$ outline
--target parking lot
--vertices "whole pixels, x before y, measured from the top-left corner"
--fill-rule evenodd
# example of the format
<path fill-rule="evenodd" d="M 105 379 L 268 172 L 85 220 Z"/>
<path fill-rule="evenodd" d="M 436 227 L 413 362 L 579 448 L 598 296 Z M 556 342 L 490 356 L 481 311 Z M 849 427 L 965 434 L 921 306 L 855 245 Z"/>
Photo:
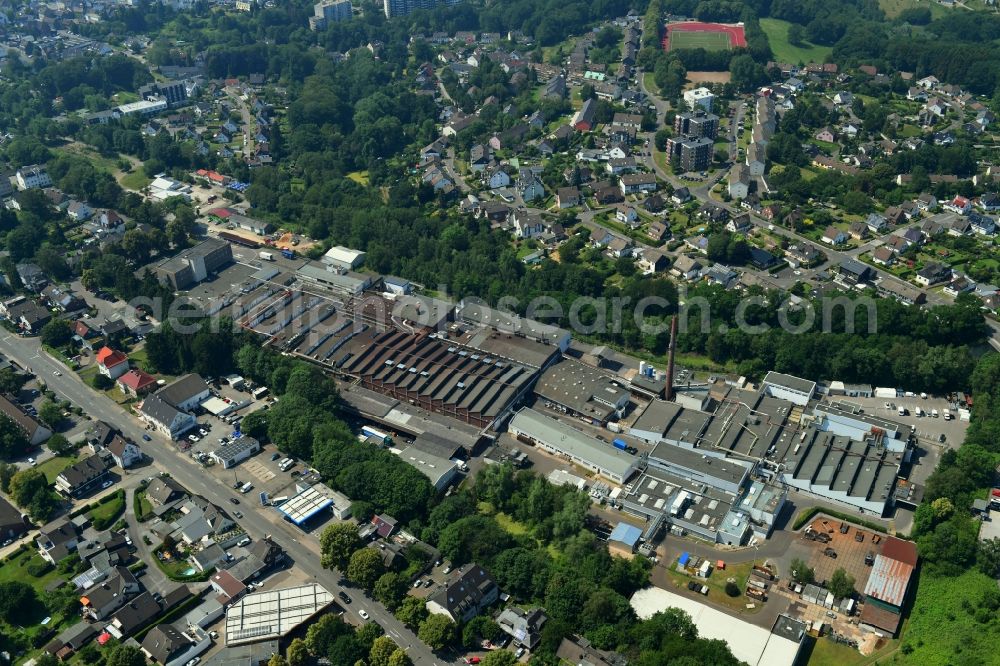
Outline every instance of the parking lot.
<path fill-rule="evenodd" d="M 957 412 L 944 398 L 933 396 L 923 399 L 918 396 L 889 399 L 879 398 L 848 398 L 838 395 L 837 400 L 855 404 L 862 408 L 866 414 L 905 424 L 913 427 L 919 440 L 926 444 L 940 444 L 940 436 L 944 435 L 944 445 L 950 447 L 958 447 L 964 440 L 968 422 L 959 420 Z M 952 420 L 946 420 L 943 415 L 945 409 L 950 409 L 953 416 Z M 899 416 L 898 407 L 906 409 L 909 415 Z M 918 406 L 927 416 L 917 416 Z M 930 415 L 935 408 L 939 415 L 936 419 Z M 890 407 L 886 408 L 888 402 Z"/>
<path fill-rule="evenodd" d="M 881 542 L 885 535 L 878 534 L 879 544 L 873 541 L 874 531 L 832 518 L 819 515 L 811 524 L 814 532 L 824 534 L 830 538 L 829 542 L 813 541 L 806 538 L 804 530 L 799 541 L 806 546 L 809 554 L 807 564 L 814 569 L 815 580 L 820 583 L 830 580 L 837 569 L 842 568 L 855 579 L 855 588 L 859 593 L 863 591 L 871 572 L 871 566 L 865 563 L 866 556 L 870 553 L 873 559 L 881 550 Z M 824 551 L 834 553 L 835 557 L 827 556 Z M 848 529 L 842 533 L 842 524 Z M 856 540 L 860 534 L 862 541 Z"/>

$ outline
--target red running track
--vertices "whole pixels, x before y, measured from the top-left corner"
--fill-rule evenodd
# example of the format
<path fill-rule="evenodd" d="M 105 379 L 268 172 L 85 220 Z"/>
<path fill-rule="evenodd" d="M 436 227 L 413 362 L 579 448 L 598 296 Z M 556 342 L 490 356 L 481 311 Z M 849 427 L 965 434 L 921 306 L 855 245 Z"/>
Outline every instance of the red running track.
<path fill-rule="evenodd" d="M 667 31 L 662 43 L 664 50 L 669 50 L 669 43 L 671 31 L 679 31 L 722 32 L 728 34 L 731 48 L 746 48 L 747 44 L 745 36 L 744 27 L 740 25 L 732 25 L 692 21 L 672 24 L 667 24 Z"/>

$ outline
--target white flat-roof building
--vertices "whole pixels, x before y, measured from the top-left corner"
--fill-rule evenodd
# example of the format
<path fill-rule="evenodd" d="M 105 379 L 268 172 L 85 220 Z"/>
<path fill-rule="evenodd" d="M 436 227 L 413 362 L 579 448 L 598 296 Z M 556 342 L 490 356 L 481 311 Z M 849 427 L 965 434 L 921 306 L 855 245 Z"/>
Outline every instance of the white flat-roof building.
<path fill-rule="evenodd" d="M 225 638 L 227 646 L 256 642 L 283 637 L 333 603 L 333 594 L 318 584 L 308 584 L 303 586 L 252 594 L 242 598 L 227 609 L 225 625 Z"/>
<path fill-rule="evenodd" d="M 708 88 L 700 87 L 691 90 L 685 91 L 683 95 L 685 101 L 693 111 L 700 106 L 710 113 L 714 100 L 714 96 Z"/>
<path fill-rule="evenodd" d="M 341 246 L 334 246 L 327 251 L 322 258 L 322 262 L 329 265 L 340 266 L 347 269 L 354 269 L 361 265 L 364 261 L 366 256 L 365 252 Z"/>
<path fill-rule="evenodd" d="M 152 115 L 165 111 L 168 107 L 168 102 L 164 99 L 156 100 L 144 100 L 120 105 L 113 110 L 121 117 L 133 115 L 141 115 L 145 116 Z"/>
<path fill-rule="evenodd" d="M 516 437 L 526 439 L 542 449 L 566 457 L 575 464 L 592 471 L 618 484 L 623 484 L 637 471 L 640 462 L 639 458 L 614 447 L 611 443 L 603 442 L 560 421 L 529 408 L 524 408 L 517 412 L 510 423 L 509 430 Z"/>
<path fill-rule="evenodd" d="M 190 186 L 160 174 L 150 184 L 147 189 L 150 197 L 161 201 L 171 197 L 178 196 L 182 197 L 186 200 L 190 200 L 190 193 L 192 189 Z"/>
<path fill-rule="evenodd" d="M 427 477 L 438 492 L 444 491 L 458 473 L 457 464 L 452 461 L 422 450 L 414 446 L 402 450 L 392 449 L 402 460 L 422 473 Z"/>
<path fill-rule="evenodd" d="M 769 396 L 789 401 L 797 405 L 805 406 L 816 392 L 816 382 L 811 381 L 797 377 L 776 372 L 769 371 L 762 382 L 762 387 Z"/>
<path fill-rule="evenodd" d="M 689 615 L 698 629 L 699 637 L 724 641 L 737 659 L 752 666 L 792 666 L 798 657 L 805 631 L 805 624 L 781 614 L 770 631 L 715 609 L 700 602 L 656 587 L 648 587 L 636 592 L 631 599 L 631 605 L 640 619 L 646 619 L 670 607 L 681 609 Z"/>

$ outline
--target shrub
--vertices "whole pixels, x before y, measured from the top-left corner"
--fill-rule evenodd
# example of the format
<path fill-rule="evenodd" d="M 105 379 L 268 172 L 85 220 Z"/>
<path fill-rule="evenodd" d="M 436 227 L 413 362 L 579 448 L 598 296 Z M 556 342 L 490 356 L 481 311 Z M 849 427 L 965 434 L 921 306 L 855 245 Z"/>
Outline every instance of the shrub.
<path fill-rule="evenodd" d="M 53 568 L 52 564 L 44 560 L 39 561 L 30 561 L 25 570 L 32 576 L 38 578 L 43 576 Z"/>

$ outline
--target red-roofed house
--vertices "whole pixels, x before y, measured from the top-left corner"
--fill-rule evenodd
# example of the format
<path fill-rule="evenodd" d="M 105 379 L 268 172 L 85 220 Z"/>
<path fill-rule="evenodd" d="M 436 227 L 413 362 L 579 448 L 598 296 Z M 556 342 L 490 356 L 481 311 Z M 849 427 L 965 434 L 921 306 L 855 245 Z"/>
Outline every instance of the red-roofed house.
<path fill-rule="evenodd" d="M 225 208 L 220 207 L 209 210 L 207 214 L 221 219 L 227 219 L 233 214 L 231 210 Z"/>
<path fill-rule="evenodd" d="M 96 360 L 99 372 L 104 375 L 112 379 L 116 379 L 126 372 L 129 368 L 127 356 L 123 353 L 106 346 L 97 352 Z"/>
<path fill-rule="evenodd" d="M 231 603 L 242 597 L 246 590 L 245 585 L 237 579 L 227 570 L 223 570 L 211 576 L 210 583 L 212 588 L 219 593 L 218 600 L 224 605 Z"/>
<path fill-rule="evenodd" d="M 152 376 L 136 368 L 131 368 L 120 376 L 117 380 L 118 385 L 126 395 L 137 398 L 147 393 L 156 387 L 156 379 Z"/>
<path fill-rule="evenodd" d="M 972 205 L 969 199 L 960 195 L 956 195 L 953 200 L 952 200 L 942 205 L 944 209 L 963 215 L 967 214 L 971 211 Z"/>

